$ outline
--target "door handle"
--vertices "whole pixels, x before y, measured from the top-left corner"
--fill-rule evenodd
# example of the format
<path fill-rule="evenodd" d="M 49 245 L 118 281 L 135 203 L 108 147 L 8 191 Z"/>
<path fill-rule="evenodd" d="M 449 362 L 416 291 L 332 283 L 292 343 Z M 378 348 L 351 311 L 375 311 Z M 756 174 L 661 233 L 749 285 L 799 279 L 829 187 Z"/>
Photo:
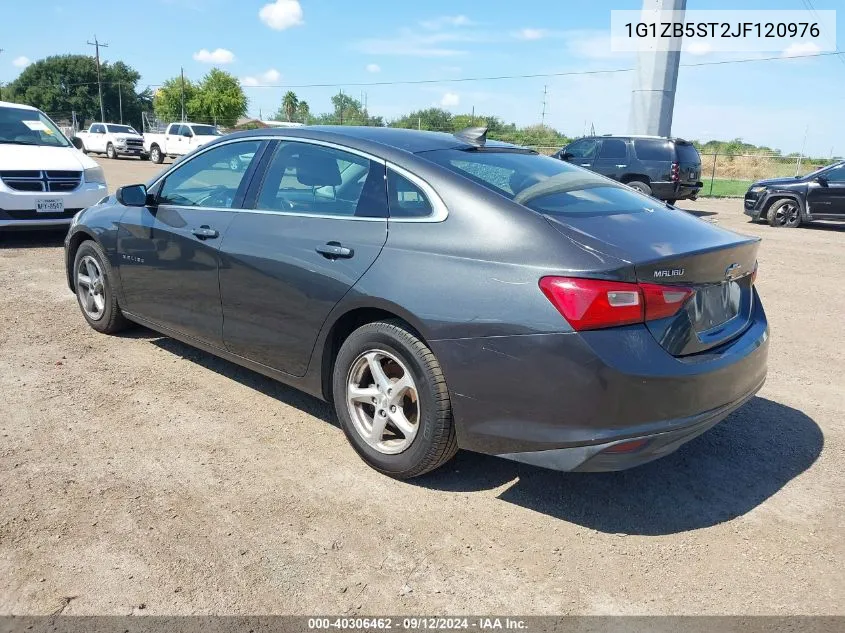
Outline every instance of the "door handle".
<path fill-rule="evenodd" d="M 342 246 L 340 242 L 332 241 L 324 245 L 316 247 L 316 251 L 328 259 L 349 258 L 353 257 L 354 253 L 353 249 Z"/>
<path fill-rule="evenodd" d="M 216 238 L 219 236 L 219 232 L 215 229 L 211 228 L 206 225 L 200 226 L 202 227 L 192 229 L 191 232 L 192 234 L 201 240 Z"/>
<path fill-rule="evenodd" d="M 624 168 L 628 166 L 625 164 L 617 164 L 616 167 L 619 168 Z"/>

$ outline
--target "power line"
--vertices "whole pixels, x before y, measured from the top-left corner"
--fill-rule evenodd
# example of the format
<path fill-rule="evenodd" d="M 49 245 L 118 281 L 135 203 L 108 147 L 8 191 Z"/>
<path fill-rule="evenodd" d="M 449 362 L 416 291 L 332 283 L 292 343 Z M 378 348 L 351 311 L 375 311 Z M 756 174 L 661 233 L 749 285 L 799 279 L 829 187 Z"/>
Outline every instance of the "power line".
<path fill-rule="evenodd" d="M 814 17 L 818 20 L 819 16 L 811 0 L 800 0 L 806 9 L 812 13 Z M 845 54 L 838 50 L 837 46 L 833 46 L 837 59 L 845 65 Z M 832 44 L 828 38 L 826 34 L 824 34 L 825 41 L 829 44 Z"/>

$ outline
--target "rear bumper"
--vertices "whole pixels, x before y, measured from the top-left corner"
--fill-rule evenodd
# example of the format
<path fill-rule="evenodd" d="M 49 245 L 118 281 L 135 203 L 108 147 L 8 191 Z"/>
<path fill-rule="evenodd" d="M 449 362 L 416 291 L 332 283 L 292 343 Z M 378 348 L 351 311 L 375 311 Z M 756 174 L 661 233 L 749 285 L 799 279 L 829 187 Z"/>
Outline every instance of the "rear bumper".
<path fill-rule="evenodd" d="M 702 181 L 691 184 L 683 184 L 671 182 L 652 182 L 650 186 L 652 190 L 652 195 L 663 200 L 676 199 L 674 200 L 691 199 L 697 197 L 703 185 Z"/>
<path fill-rule="evenodd" d="M 459 446 L 466 449 L 564 470 L 613 470 L 627 468 L 663 456 L 720 421 L 759 390 L 766 377 L 768 330 L 765 314 L 755 292 L 755 306 L 749 326 L 739 337 L 716 349 L 681 358 L 670 356 L 642 325 L 589 332 L 432 341 L 431 345 L 443 367 L 452 400 Z M 631 453 L 604 454 L 612 445 L 638 439 L 648 440 Z"/>

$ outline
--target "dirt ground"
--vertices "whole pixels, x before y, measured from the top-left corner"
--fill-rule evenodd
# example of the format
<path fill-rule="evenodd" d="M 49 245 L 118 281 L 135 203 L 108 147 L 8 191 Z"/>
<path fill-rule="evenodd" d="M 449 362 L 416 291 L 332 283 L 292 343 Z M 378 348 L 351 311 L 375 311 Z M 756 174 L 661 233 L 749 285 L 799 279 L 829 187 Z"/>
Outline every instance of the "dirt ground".
<path fill-rule="evenodd" d="M 64 281 L 62 234 L 9 234 L 0 244 L 0 614 L 252 614 L 507 613 L 532 614 L 845 614 L 845 494 L 845 391 L 841 363 L 845 331 L 845 227 L 822 226 L 792 230 L 749 224 L 738 200 L 700 201 L 686 206 L 722 226 L 762 237 L 758 283 L 773 329 L 768 382 L 758 396 L 720 425 L 667 458 L 635 470 L 612 474 L 562 474 L 463 452 L 442 470 L 412 482 L 393 481 L 367 468 L 348 445 L 326 404 L 256 374 L 141 328 L 113 338 L 89 329 Z M 146 180 L 159 168 L 148 163 L 102 160 L 111 186 Z"/>

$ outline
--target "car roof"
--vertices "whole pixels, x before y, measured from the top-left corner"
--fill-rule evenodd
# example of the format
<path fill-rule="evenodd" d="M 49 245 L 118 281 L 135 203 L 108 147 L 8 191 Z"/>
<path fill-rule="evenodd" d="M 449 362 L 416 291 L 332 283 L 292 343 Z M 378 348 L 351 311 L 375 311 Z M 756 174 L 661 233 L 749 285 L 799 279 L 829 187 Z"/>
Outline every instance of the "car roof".
<path fill-rule="evenodd" d="M 21 109 L 39 111 L 35 107 L 24 104 L 0 101 L 0 107 L 5 107 Z"/>
<path fill-rule="evenodd" d="M 262 136 L 284 136 L 310 138 L 347 145 L 361 149 L 373 149 L 374 144 L 384 149 L 400 150 L 404 152 L 415 153 L 444 149 L 464 149 L 474 146 L 452 134 L 400 128 L 326 125 L 324 126 L 307 126 L 292 128 L 266 128 L 236 133 L 239 137 Z M 491 140 L 485 143 L 485 147 L 496 148 L 514 148 L 518 146 Z"/>
<path fill-rule="evenodd" d="M 690 141 L 679 137 L 671 137 L 652 135 L 634 135 L 632 134 L 624 135 L 606 134 L 604 135 L 592 135 L 581 138 L 600 139 L 633 139 L 660 140 L 685 144 L 691 144 Z"/>

